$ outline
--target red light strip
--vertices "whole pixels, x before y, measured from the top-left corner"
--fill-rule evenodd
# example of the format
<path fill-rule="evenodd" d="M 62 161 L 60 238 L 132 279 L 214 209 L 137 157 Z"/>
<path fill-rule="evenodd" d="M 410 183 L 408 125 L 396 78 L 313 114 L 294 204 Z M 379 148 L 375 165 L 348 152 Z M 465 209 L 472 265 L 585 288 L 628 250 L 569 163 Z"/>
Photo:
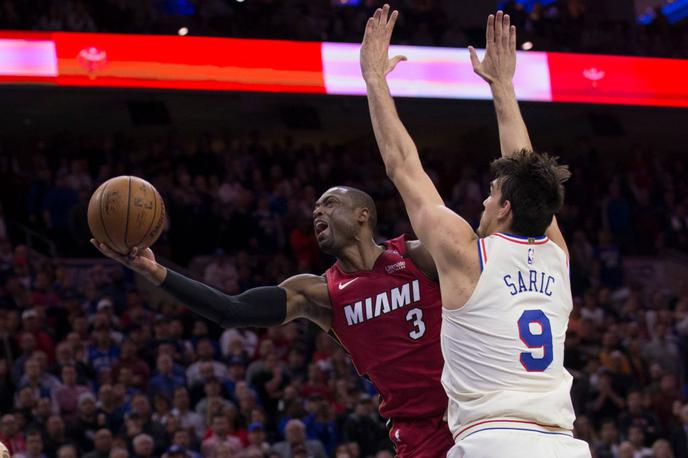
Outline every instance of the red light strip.
<path fill-rule="evenodd" d="M 358 83 L 357 45 L 328 43 L 195 37 L 0 31 L 0 84 L 43 84 L 84 87 L 113 87 L 340 94 L 362 94 L 363 85 Z M 553 53 L 520 53 L 519 77 L 515 80 L 520 100 L 583 103 L 688 107 L 688 60 Z M 390 80 L 393 93 L 398 96 L 489 100 L 489 93 L 472 73 L 463 56 L 468 50 L 456 48 L 405 47 L 413 62 L 402 63 Z"/>

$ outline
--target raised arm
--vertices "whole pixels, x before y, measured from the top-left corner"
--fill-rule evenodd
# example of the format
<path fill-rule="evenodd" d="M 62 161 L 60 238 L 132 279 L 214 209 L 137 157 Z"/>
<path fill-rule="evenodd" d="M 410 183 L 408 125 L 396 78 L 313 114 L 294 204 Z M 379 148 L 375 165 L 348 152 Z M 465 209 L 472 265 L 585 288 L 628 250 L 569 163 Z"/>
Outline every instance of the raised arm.
<path fill-rule="evenodd" d="M 103 254 L 127 266 L 170 294 L 194 312 L 223 327 L 267 327 L 280 325 L 298 318 L 307 318 L 319 325 L 324 331 L 329 331 L 331 324 L 331 313 L 326 282 L 323 277 L 305 274 L 291 277 L 278 286 L 271 286 L 254 288 L 237 295 L 228 295 L 214 288 L 184 276 L 159 264 L 150 248 L 140 251 L 134 248 L 128 257 L 120 255 L 106 245 L 92 239 L 91 243 Z"/>
<path fill-rule="evenodd" d="M 474 47 L 469 46 L 470 56 L 474 71 L 489 84 L 492 94 L 498 123 L 501 153 L 503 157 L 522 150 L 533 151 L 531 140 L 519 107 L 513 83 L 513 79 L 516 68 L 516 27 L 510 24 L 510 17 L 499 10 L 496 15 L 490 15 L 487 20 L 486 33 L 486 44 L 484 57 L 481 62 Z M 567 245 L 555 218 L 545 234 L 568 254 Z"/>
<path fill-rule="evenodd" d="M 398 14 L 397 10 L 389 14 L 389 5 L 385 5 L 382 9 L 378 9 L 367 23 L 360 54 L 362 74 L 366 83 L 370 114 L 375 136 L 388 175 L 400 193 L 404 202 L 412 225 L 417 235 L 426 246 L 437 262 L 441 262 L 440 256 L 447 256 L 447 244 L 455 245 L 475 240 L 475 233 L 467 222 L 446 207 L 440 195 L 422 166 L 416 146 L 399 118 L 385 77 L 401 61 L 407 59 L 402 56 L 388 57 L 390 39 Z"/>
<path fill-rule="evenodd" d="M 498 121 L 501 151 L 503 156 L 525 149 L 529 151 L 533 150 L 527 129 L 519 108 L 513 84 L 513 79 L 516 67 L 516 28 L 510 24 L 510 17 L 499 10 L 496 15 L 490 15 L 487 20 L 485 53 L 483 61 L 479 60 L 475 48 L 469 46 L 470 57 L 475 72 L 490 85 Z"/>

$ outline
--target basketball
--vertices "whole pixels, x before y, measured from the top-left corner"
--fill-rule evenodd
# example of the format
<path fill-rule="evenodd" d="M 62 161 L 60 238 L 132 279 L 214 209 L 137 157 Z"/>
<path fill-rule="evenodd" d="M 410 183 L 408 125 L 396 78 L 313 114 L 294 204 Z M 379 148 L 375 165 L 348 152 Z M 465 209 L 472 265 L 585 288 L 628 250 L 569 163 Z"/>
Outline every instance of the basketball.
<path fill-rule="evenodd" d="M 165 213 L 164 203 L 158 191 L 147 181 L 135 176 L 120 176 L 109 179 L 99 186 L 90 198 L 88 209 L 88 224 L 93 237 L 98 241 L 108 245 L 120 254 L 127 254 L 132 247 L 146 248 L 153 244 L 161 234 L 164 225 Z"/>

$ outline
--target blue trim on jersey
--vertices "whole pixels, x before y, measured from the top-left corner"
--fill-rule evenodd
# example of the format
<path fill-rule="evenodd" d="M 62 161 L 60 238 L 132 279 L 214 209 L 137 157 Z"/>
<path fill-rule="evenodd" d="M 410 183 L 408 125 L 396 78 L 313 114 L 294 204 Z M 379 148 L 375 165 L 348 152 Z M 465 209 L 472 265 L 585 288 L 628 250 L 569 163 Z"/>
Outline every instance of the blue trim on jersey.
<path fill-rule="evenodd" d="M 536 240 L 543 240 L 547 237 L 545 236 L 523 236 L 511 234 L 504 232 L 499 232 L 502 234 L 506 236 L 522 240 L 527 240 L 531 239 Z"/>
<path fill-rule="evenodd" d="M 477 241 L 478 252 L 480 264 L 480 268 L 481 272 L 482 272 L 484 268 L 483 261 L 483 257 L 481 249 L 481 240 L 479 237 Z"/>
<path fill-rule="evenodd" d="M 524 431 L 540 433 L 550 435 L 560 435 L 572 438 L 573 436 L 569 434 L 564 433 L 535 430 L 524 428 L 519 428 L 497 427 L 493 427 L 491 428 L 486 428 L 475 431 L 467 435 L 463 439 L 467 438 L 474 434 L 478 433 L 482 431 L 493 430 L 505 430 Z"/>

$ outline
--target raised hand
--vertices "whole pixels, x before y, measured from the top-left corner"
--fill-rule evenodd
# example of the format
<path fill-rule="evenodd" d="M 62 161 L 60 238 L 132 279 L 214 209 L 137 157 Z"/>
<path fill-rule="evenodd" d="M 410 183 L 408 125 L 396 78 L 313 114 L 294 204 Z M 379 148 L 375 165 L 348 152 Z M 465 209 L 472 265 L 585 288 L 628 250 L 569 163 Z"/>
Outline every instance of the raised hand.
<path fill-rule="evenodd" d="M 146 248 L 140 251 L 137 247 L 132 248 L 130 252 L 127 256 L 120 254 L 107 245 L 92 238 L 90 241 L 101 253 L 110 258 L 119 262 L 135 271 L 154 283 L 159 285 L 164 279 L 166 273 L 165 268 L 159 265 L 156 261 L 154 254 L 150 248 Z"/>
<path fill-rule="evenodd" d="M 474 47 L 469 46 L 470 59 L 475 73 L 482 77 L 485 81 L 492 85 L 498 83 L 511 83 L 515 72 L 516 64 L 516 27 L 510 25 L 510 19 L 509 15 L 504 15 L 502 11 L 498 11 L 495 18 L 494 14 L 488 17 L 486 32 L 486 51 L 483 61 L 480 61 Z"/>
<path fill-rule="evenodd" d="M 407 60 L 405 56 L 396 56 L 390 59 L 388 55 L 391 36 L 399 13 L 395 10 L 390 14 L 390 6 L 386 3 L 382 9 L 377 9 L 374 14 L 367 22 L 364 37 L 360 51 L 360 61 L 363 78 L 367 81 L 372 78 L 384 78 L 388 73 L 392 71 L 399 62 Z"/>

